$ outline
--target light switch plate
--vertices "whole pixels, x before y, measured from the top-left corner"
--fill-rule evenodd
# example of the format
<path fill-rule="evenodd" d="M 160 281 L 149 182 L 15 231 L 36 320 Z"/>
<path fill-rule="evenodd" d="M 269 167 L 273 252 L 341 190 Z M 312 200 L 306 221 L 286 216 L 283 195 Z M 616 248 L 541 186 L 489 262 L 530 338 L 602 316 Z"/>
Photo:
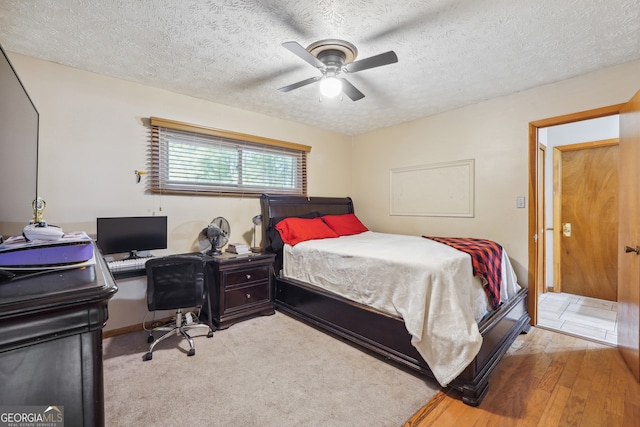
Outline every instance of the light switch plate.
<path fill-rule="evenodd" d="M 516 207 L 519 208 L 525 208 L 525 197 L 523 196 L 518 196 L 516 199 Z"/>

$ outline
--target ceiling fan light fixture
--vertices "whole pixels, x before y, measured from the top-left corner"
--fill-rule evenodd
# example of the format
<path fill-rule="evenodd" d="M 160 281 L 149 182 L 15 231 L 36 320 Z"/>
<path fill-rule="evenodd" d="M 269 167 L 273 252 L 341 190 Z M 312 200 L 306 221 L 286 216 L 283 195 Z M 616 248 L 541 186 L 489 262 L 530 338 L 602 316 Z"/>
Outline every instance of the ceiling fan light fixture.
<path fill-rule="evenodd" d="M 334 98 L 342 92 L 342 82 L 337 78 L 333 76 L 326 76 L 321 80 L 320 85 L 320 93 L 325 97 L 330 98 Z"/>

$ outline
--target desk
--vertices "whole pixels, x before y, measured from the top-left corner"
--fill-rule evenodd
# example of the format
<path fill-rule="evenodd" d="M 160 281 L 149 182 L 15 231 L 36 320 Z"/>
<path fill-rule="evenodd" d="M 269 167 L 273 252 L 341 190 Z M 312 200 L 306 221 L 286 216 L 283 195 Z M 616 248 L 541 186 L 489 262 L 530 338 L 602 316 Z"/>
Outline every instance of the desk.
<path fill-rule="evenodd" d="M 211 317 L 213 325 L 220 329 L 224 329 L 237 322 L 256 315 L 274 313 L 272 293 L 272 266 L 275 254 L 253 254 L 239 256 L 225 252 L 223 255 L 204 257 L 207 262 L 205 269 L 206 284 L 209 291 L 212 309 Z M 130 272 L 114 272 L 113 274 L 121 290 L 110 303 L 110 310 L 113 314 L 107 325 L 106 332 L 109 336 L 135 329 L 148 313 L 146 298 L 146 270 Z M 155 312 L 156 318 L 162 318 L 172 315 L 172 311 Z M 209 313 L 205 307 L 202 319 L 209 319 Z M 203 255 L 198 252 L 182 254 Z"/>
<path fill-rule="evenodd" d="M 100 254 L 95 250 L 96 264 L 87 267 L 53 271 L 30 277 L 17 278 L 0 285 L 0 404 L 4 406 L 64 406 L 64 426 L 104 426 L 104 406 L 102 344 L 102 329 L 108 317 L 108 301 L 118 289 Z"/>

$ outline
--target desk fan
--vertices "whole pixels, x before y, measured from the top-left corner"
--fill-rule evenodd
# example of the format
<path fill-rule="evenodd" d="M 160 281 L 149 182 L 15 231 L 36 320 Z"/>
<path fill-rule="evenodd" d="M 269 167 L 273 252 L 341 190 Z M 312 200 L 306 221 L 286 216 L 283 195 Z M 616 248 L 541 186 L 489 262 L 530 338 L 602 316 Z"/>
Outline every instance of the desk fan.
<path fill-rule="evenodd" d="M 206 251 L 207 255 L 220 255 L 223 253 L 219 250 L 228 243 L 230 232 L 230 226 L 228 221 L 222 217 L 215 217 L 206 228 L 204 228 L 200 234 L 201 239 L 200 242 L 200 246 L 203 252 Z"/>

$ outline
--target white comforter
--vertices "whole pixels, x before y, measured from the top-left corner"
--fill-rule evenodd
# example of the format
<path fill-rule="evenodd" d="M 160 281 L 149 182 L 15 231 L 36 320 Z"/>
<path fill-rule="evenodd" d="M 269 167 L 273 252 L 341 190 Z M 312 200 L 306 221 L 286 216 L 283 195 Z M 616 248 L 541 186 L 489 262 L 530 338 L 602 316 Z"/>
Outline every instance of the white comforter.
<path fill-rule="evenodd" d="M 489 303 L 480 279 L 473 277 L 470 255 L 424 237 L 387 234 L 368 231 L 357 235 L 302 242 L 294 246 L 284 245 L 283 276 L 315 285 L 395 316 L 401 316 L 412 338 L 412 343 L 427 363 L 440 384 L 445 387 L 468 366 L 480 349 L 482 342 L 477 323 L 489 310 Z M 507 255 L 503 252 L 501 296 L 503 303 L 520 289 Z"/>

